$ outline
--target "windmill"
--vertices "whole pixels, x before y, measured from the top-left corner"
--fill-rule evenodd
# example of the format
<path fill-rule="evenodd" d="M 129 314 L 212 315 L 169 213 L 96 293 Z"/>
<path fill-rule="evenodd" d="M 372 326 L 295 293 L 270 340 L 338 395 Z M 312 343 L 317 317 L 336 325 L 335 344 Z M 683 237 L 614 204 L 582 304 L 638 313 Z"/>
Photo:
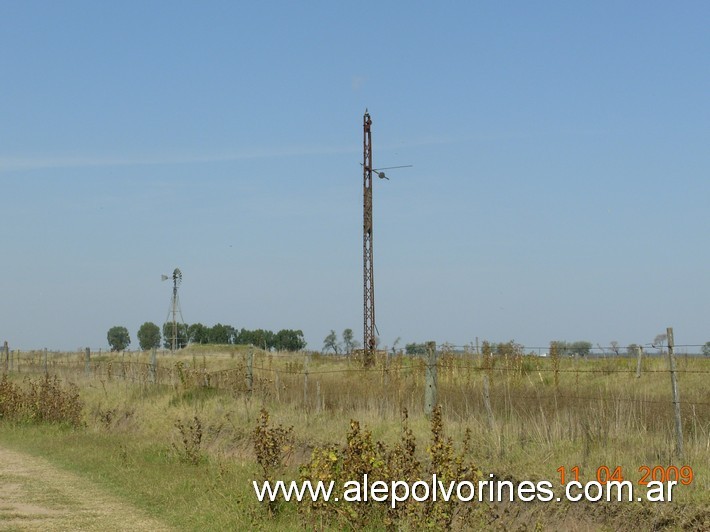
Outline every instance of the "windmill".
<path fill-rule="evenodd" d="M 172 333 L 170 343 L 170 347 L 172 352 L 176 351 L 179 347 L 178 338 L 178 314 L 180 322 L 184 324 L 179 301 L 178 290 L 182 280 L 182 271 L 176 267 L 172 274 L 173 287 L 171 304 L 168 313 L 167 321 L 172 322 Z M 162 274 L 161 277 L 161 282 L 170 279 L 170 276 Z"/>

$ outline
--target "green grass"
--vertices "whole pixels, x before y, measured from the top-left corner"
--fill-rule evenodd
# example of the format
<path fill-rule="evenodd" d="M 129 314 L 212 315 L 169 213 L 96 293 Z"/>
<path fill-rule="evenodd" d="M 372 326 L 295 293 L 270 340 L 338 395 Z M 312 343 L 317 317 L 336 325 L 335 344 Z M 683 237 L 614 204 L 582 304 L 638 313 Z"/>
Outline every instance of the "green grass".
<path fill-rule="evenodd" d="M 4 426 L 0 436 L 0 443 L 16 450 L 40 456 L 95 483 L 151 515 L 181 530 L 242 530 L 275 526 L 281 528 L 295 522 L 288 509 L 279 517 L 269 520 L 254 498 L 250 480 L 256 473 L 255 465 L 216 458 L 211 458 L 197 466 L 182 462 L 170 447 L 139 442 L 127 435 L 103 434 L 44 426 Z"/>

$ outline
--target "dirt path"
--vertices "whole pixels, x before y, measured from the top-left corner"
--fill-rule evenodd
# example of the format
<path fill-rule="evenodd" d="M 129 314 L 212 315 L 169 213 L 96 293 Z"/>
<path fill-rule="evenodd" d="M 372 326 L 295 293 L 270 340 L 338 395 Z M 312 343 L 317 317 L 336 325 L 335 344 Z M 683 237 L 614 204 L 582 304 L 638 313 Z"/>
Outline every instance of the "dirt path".
<path fill-rule="evenodd" d="M 162 523 L 147 516 L 143 512 L 108 494 L 96 485 L 76 475 L 57 468 L 44 459 L 0 447 L 0 530 L 118 530 L 155 531 L 171 529 Z"/>

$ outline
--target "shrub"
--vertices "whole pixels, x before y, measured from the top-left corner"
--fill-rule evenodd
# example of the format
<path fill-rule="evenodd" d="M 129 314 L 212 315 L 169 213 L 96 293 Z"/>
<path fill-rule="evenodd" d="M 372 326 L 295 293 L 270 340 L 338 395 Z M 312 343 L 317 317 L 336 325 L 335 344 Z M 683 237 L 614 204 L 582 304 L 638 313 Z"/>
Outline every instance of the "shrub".
<path fill-rule="evenodd" d="M 433 474 L 446 487 L 451 482 L 469 481 L 475 485 L 483 475 L 466 456 L 470 453 L 468 432 L 460 452 L 456 452 L 452 439 L 444 436 L 441 410 L 438 406 L 432 414 L 431 427 L 431 442 L 427 450 L 427 460 L 423 463 L 417 458 L 415 438 L 407 423 L 407 411 L 403 412 L 401 437 L 399 442 L 390 447 L 379 441 L 373 441 L 371 432 L 360 428 L 359 422 L 352 420 L 344 448 L 330 446 L 314 449 L 310 461 L 300 468 L 301 481 L 324 482 L 334 481 L 336 486 L 343 486 L 350 481 L 361 481 L 367 473 L 369 486 L 379 481 L 391 486 L 393 481 L 403 481 L 411 486 L 416 480 L 431 483 Z M 388 529 L 431 528 L 439 530 L 453 528 L 455 518 L 467 519 L 479 506 L 458 502 L 454 496 L 447 501 L 442 498 L 419 503 L 412 497 L 393 508 L 390 499 L 379 503 L 371 498 L 354 504 L 340 497 L 340 501 L 313 501 L 305 497 L 298 508 L 308 527 L 320 524 L 362 528 L 377 522 L 384 523 Z"/>
<path fill-rule="evenodd" d="M 71 383 L 63 387 L 56 376 L 51 377 L 47 375 L 37 380 L 27 378 L 23 381 L 24 387 L 15 384 L 8 380 L 7 375 L 3 375 L 0 385 L 0 419 L 24 423 L 44 423 L 67 424 L 76 427 L 82 424 L 81 418 L 83 405 L 76 386 Z"/>

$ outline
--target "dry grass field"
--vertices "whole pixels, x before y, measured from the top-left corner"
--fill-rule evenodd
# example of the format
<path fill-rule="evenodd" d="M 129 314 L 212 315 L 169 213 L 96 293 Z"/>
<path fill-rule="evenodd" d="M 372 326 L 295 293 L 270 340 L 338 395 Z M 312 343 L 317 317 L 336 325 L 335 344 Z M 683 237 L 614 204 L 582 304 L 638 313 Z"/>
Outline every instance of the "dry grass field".
<path fill-rule="evenodd" d="M 343 528 L 394 529 L 418 528 L 551 530 L 646 529 L 710 529 L 710 360 L 696 357 L 677 357 L 683 431 L 683 457 L 676 456 L 668 361 L 663 357 L 644 358 L 641 377 L 637 379 L 635 358 L 580 359 L 521 356 L 483 358 L 468 354 L 440 352 L 437 361 L 437 402 L 441 409 L 441 424 L 435 428 L 424 413 L 426 358 L 402 356 L 379 356 L 374 367 L 365 370 L 357 360 L 314 354 L 269 353 L 244 347 L 197 347 L 157 356 L 157 369 L 150 366 L 150 354 L 92 354 L 88 367 L 83 353 L 50 354 L 46 369 L 63 386 L 74 385 L 81 403 L 81 423 L 41 422 L 35 417 L 0 420 L 0 446 L 44 456 L 48 461 L 92 482 L 162 523 L 184 530 Z M 519 481 L 548 480 L 559 486 L 561 467 L 568 473 L 578 466 L 581 481 L 595 480 L 600 468 L 623 471 L 624 479 L 639 484 L 645 467 L 691 466 L 693 482 L 676 487 L 673 502 L 527 503 L 471 503 L 448 508 L 416 508 L 394 515 L 382 506 L 319 508 L 293 502 L 268 505 L 257 501 L 250 481 L 269 477 L 291 480 L 325 473 L 316 458 L 325 448 L 344 455 L 357 444 L 363 455 L 370 452 L 386 461 L 379 471 L 402 471 L 416 462 L 420 472 L 466 463 L 456 474 Z M 7 381 L 21 388 L 40 379 L 45 370 L 43 353 L 22 353 Z M 405 440 L 413 444 L 403 460 L 397 453 Z M 489 410 L 485 405 L 484 380 L 488 381 Z M 271 466 L 263 466 L 266 451 L 271 452 Z M 362 431 L 354 433 L 351 421 L 357 421 Z M 267 440 L 279 448 L 264 449 Z"/>

